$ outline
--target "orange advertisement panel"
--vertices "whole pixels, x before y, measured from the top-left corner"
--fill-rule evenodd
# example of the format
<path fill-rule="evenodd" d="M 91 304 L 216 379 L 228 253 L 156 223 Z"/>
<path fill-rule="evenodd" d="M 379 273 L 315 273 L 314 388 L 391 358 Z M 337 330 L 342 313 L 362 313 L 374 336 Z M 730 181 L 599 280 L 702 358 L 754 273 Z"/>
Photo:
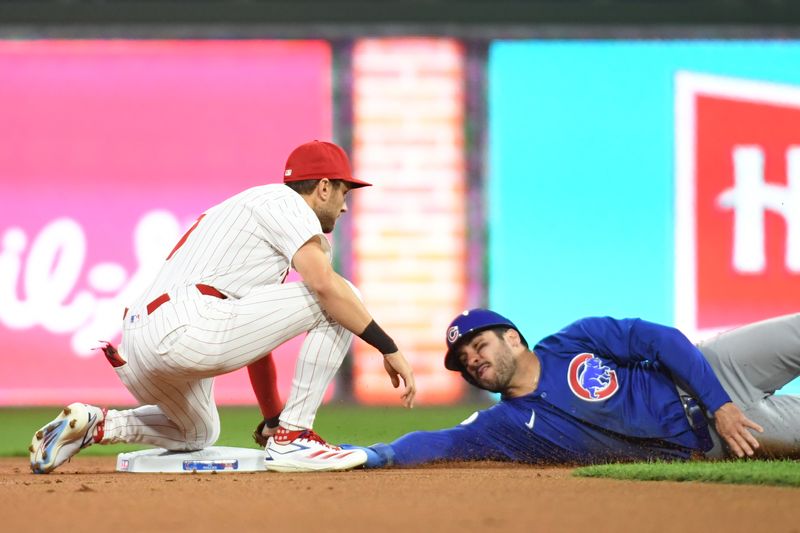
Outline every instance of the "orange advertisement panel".
<path fill-rule="evenodd" d="M 464 153 L 464 50 L 456 40 L 433 38 L 403 38 L 399 39 L 366 39 L 356 42 L 353 59 L 354 123 L 354 173 L 376 184 L 353 195 L 354 259 L 354 280 L 363 293 L 366 304 L 378 322 L 395 340 L 414 368 L 418 389 L 417 402 L 428 404 L 457 402 L 465 391 L 462 378 L 443 369 L 445 326 L 464 308 L 466 299 L 466 222 L 465 203 L 466 165 Z M 357 338 L 354 344 L 353 385 L 356 400 L 369 404 L 397 404 L 399 393 L 391 387 L 380 354 Z"/>

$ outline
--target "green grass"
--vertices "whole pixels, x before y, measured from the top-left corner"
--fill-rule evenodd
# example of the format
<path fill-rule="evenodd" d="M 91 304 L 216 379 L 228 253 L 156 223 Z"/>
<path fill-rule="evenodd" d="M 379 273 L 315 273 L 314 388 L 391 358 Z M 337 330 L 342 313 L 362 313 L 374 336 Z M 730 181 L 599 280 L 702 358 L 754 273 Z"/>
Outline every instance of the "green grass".
<path fill-rule="evenodd" d="M 409 410 L 397 407 L 370 407 L 330 404 L 322 407 L 318 412 L 314 429 L 329 442 L 367 445 L 379 442 L 388 442 L 408 432 L 419 430 L 431 430 L 455 426 L 477 409 L 485 408 L 487 405 L 463 405 L 448 407 L 419 407 Z M 10 408 L 0 409 L 0 456 L 28 456 L 27 450 L 34 432 L 54 418 L 62 407 Z M 261 419 L 258 409 L 254 407 L 225 407 L 220 409 L 222 430 L 220 438 L 216 444 L 222 446 L 256 447 L 251 435 L 255 427 Z M 138 445 L 109 445 L 105 446 L 92 446 L 81 452 L 81 455 L 105 456 L 146 448 Z"/>
<path fill-rule="evenodd" d="M 778 461 L 756 460 L 737 461 L 670 463 L 664 462 L 598 465 L 579 468 L 574 471 L 574 475 L 584 477 L 610 478 L 628 480 L 659 481 L 690 481 L 737 484 L 774 485 L 800 487 L 800 461 L 782 460 Z"/>
<path fill-rule="evenodd" d="M 476 410 L 488 405 L 463 405 L 448 407 L 419 407 L 409 410 L 396 407 L 369 407 L 335 404 L 328 404 L 319 410 L 314 429 L 330 442 L 367 445 L 379 442 L 389 442 L 406 433 L 418 430 L 433 430 L 455 426 Z M 662 462 L 600 465 L 579 468 L 574 471 L 575 476 L 609 478 L 629 480 L 658 480 L 773 485 L 800 487 L 800 461 L 747 461 L 670 463 Z M 57 415 L 60 407 L 34 408 L 0 408 L 0 456 L 28 457 L 27 447 L 34 432 Z M 222 434 L 216 445 L 225 446 L 255 447 L 251 434 L 261 417 L 256 407 L 220 407 Z M 80 455 L 113 456 L 119 453 L 141 449 L 145 446 L 125 445 L 93 446 L 83 451 Z"/>

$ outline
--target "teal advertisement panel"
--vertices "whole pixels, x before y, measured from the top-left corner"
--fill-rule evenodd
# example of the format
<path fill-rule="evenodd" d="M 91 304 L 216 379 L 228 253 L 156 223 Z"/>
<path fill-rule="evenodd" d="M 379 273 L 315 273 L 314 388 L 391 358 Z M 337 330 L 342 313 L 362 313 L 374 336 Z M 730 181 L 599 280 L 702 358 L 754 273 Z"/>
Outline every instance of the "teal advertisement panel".
<path fill-rule="evenodd" d="M 800 265 L 789 244 L 800 231 L 800 219 L 779 206 L 795 194 L 788 176 L 800 172 L 800 124 L 779 135 L 763 124 L 794 124 L 800 107 L 800 43 L 793 41 L 641 41 L 518 41 L 494 43 L 489 51 L 489 305 L 515 320 L 531 341 L 586 315 L 634 316 L 681 327 L 694 341 L 740 323 L 800 309 L 800 296 L 791 301 L 786 294 L 800 295 Z M 776 201 L 747 204 L 744 182 L 754 190 L 769 191 Z M 750 249 L 764 261 L 741 260 Z M 746 213 L 752 215 L 748 226 L 741 225 Z"/>

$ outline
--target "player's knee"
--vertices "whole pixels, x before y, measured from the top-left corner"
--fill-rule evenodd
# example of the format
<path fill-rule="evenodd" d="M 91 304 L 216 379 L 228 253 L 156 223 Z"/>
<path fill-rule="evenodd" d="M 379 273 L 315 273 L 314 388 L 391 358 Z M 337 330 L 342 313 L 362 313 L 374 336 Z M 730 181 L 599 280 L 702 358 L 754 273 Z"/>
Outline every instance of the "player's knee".
<path fill-rule="evenodd" d="M 202 448 L 206 448 L 214 445 L 217 441 L 220 435 L 219 431 L 214 433 L 209 435 L 208 435 L 202 444 Z"/>
<path fill-rule="evenodd" d="M 221 432 L 220 429 L 220 424 L 218 420 L 211 428 L 210 432 L 206 434 L 204 444 L 204 448 L 215 444 L 219 438 Z"/>
<path fill-rule="evenodd" d="M 214 423 L 208 420 L 204 427 L 202 426 L 196 431 L 185 435 L 185 451 L 191 451 L 204 449 L 215 444 L 220 436 L 220 426 L 219 422 Z"/>
<path fill-rule="evenodd" d="M 200 436 L 199 434 L 196 438 L 191 441 L 186 443 L 188 449 L 193 450 L 200 450 L 214 445 L 217 441 L 219 437 L 219 431 L 214 433 Z"/>

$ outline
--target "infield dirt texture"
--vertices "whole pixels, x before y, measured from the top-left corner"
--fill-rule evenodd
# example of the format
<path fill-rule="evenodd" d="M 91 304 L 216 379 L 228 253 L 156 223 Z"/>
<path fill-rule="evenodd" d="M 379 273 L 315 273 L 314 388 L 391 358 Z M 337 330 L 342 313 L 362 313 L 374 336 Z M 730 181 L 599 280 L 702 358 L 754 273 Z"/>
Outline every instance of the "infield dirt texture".
<path fill-rule="evenodd" d="M 145 474 L 116 473 L 113 457 L 78 457 L 49 475 L 31 475 L 26 458 L 0 458 L 0 530 L 7 532 L 61 532 L 80 531 L 111 533 L 177 531 L 236 533 L 254 531 L 278 533 L 323 531 L 342 532 L 573 532 L 590 533 L 601 532 L 800 532 L 800 492 L 795 488 L 690 483 L 621 481 L 572 477 L 570 469 L 533 467 L 495 463 L 472 463 L 422 468 L 300 474 L 261 473 Z"/>

